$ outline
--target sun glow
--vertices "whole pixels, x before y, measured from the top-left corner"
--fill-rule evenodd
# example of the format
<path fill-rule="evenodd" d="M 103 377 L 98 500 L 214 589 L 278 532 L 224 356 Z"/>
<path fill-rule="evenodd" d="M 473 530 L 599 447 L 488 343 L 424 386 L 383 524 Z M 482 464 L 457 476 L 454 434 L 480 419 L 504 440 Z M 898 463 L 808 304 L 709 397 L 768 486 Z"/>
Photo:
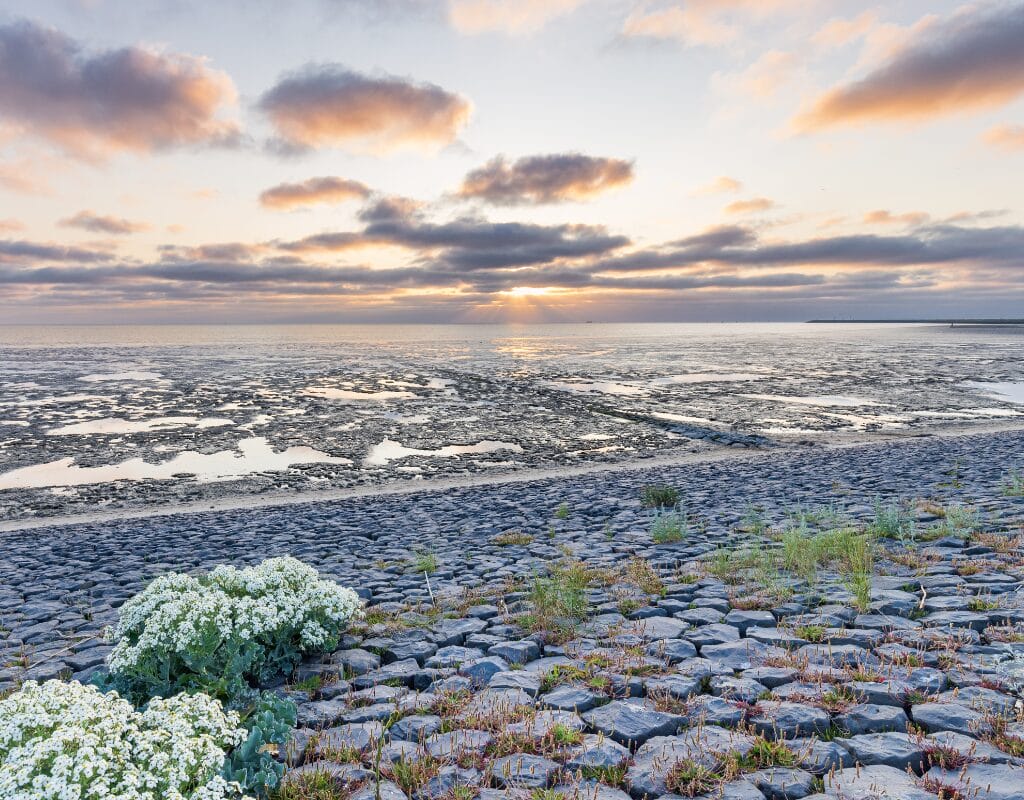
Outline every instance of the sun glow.
<path fill-rule="evenodd" d="M 528 297 L 546 295 L 551 294 L 551 289 L 544 287 L 518 286 L 501 293 L 511 297 Z"/>

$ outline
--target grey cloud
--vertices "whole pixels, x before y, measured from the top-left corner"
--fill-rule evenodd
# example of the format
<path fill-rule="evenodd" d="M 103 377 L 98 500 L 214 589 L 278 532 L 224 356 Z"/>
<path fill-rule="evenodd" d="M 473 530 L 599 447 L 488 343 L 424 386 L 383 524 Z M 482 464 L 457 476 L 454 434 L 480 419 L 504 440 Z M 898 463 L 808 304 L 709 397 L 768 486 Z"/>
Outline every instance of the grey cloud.
<path fill-rule="evenodd" d="M 58 224 L 64 227 L 74 227 L 96 233 L 104 233 L 114 235 L 124 235 L 143 231 L 149 228 L 147 224 L 117 217 L 98 215 L 88 210 L 84 210 L 77 213 L 71 217 L 60 220 Z"/>
<path fill-rule="evenodd" d="M 237 140 L 239 131 L 234 123 L 217 118 L 220 111 L 235 101 L 235 90 L 227 74 L 211 69 L 202 58 L 130 47 L 87 54 L 76 41 L 56 30 L 23 20 L 0 27 L 0 114 L 74 154 L 93 158 L 124 150 L 149 151 L 183 145 L 222 144 Z"/>
<path fill-rule="evenodd" d="M 436 85 L 388 75 L 370 76 L 355 72 L 337 64 L 311 65 L 284 77 L 260 98 L 258 106 L 269 118 L 285 151 L 292 151 L 327 146 L 355 146 L 360 149 L 389 150 L 411 145 L 444 145 L 452 142 L 469 118 L 471 106 L 468 100 Z"/>
<path fill-rule="evenodd" d="M 823 95 L 795 121 L 800 128 L 815 129 L 848 123 L 926 118 L 1005 103 L 1024 91 L 1024 5 L 1018 1 L 967 7 L 952 17 L 921 30 L 896 55 L 855 83 L 838 87 Z"/>
<path fill-rule="evenodd" d="M 510 163 L 502 156 L 493 159 L 483 166 L 467 174 L 458 192 L 460 198 L 479 199 L 498 205 L 544 204 L 587 199 L 601 193 L 630 182 L 633 178 L 633 162 L 619 159 L 589 156 L 578 153 L 563 153 L 522 157 Z"/>

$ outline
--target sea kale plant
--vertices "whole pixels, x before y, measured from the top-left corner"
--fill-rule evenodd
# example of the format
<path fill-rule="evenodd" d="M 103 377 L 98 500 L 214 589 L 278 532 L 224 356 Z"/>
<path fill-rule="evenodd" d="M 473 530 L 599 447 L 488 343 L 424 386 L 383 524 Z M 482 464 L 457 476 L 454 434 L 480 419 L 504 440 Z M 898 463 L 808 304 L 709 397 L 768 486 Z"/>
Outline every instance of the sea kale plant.
<path fill-rule="evenodd" d="M 141 593 L 122 605 L 118 626 L 108 633 L 115 644 L 107 660 L 112 686 L 133 699 L 174 694 L 181 691 L 203 691 L 232 704 L 249 702 L 260 684 L 291 673 L 304 654 L 334 649 L 347 623 L 361 613 L 359 599 L 353 591 L 321 578 L 315 569 L 291 557 L 273 558 L 248 569 L 220 566 L 200 578 L 172 572 L 157 578 Z"/>
<path fill-rule="evenodd" d="M 7 800 L 64 800 L 68 798 L 117 798 L 121 800 L 235 800 L 243 797 L 242 785 L 225 777 L 226 753 L 244 742 L 246 735 L 237 713 L 225 710 L 219 701 L 201 693 L 151 699 L 142 712 L 114 693 L 102 694 L 96 687 L 53 680 L 40 684 L 30 680 L 0 703 L 0 796 Z"/>
<path fill-rule="evenodd" d="M 110 675 L 100 681 L 104 689 L 113 689 L 148 711 L 159 699 L 181 692 L 201 692 L 223 701 L 241 724 L 241 734 L 221 760 L 225 782 L 262 797 L 278 783 L 284 768 L 271 753 L 287 742 L 297 713 L 294 703 L 259 687 L 290 673 L 306 653 L 334 650 L 348 622 L 362 613 L 359 599 L 353 591 L 320 578 L 316 570 L 291 557 L 269 559 L 254 567 L 242 569 L 221 565 L 200 578 L 173 572 L 156 578 L 145 590 L 122 605 L 118 627 L 108 632 L 115 644 L 107 660 Z"/>

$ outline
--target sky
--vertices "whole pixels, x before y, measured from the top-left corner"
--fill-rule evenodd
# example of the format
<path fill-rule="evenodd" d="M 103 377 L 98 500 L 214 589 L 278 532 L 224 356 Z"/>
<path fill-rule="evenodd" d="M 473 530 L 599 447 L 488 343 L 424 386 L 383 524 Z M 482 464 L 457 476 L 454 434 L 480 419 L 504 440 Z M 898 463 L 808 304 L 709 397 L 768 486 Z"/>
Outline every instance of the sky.
<path fill-rule="evenodd" d="M 759 321 L 863 317 L 1024 316 L 1024 3 L 809 0 L 225 0 L 13 0 L 0 5 L 0 323 L 35 323 Z"/>

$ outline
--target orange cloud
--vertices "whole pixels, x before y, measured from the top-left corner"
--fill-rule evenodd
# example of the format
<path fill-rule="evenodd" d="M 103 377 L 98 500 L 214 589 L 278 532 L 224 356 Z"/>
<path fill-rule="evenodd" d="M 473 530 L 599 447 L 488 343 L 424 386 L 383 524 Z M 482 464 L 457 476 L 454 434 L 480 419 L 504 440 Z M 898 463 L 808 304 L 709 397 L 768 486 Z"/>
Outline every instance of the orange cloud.
<path fill-rule="evenodd" d="M 737 179 L 727 176 L 720 176 L 713 181 L 698 188 L 694 193 L 698 195 L 737 192 L 742 188 L 742 183 Z"/>
<path fill-rule="evenodd" d="M 853 18 L 834 18 L 825 23 L 812 37 L 813 43 L 823 48 L 832 48 L 844 46 L 864 36 L 878 25 L 879 21 L 877 12 L 873 10 L 868 10 Z"/>
<path fill-rule="evenodd" d="M 762 55 L 755 61 L 741 71 L 733 73 L 716 73 L 715 80 L 722 88 L 758 99 L 770 99 L 793 78 L 800 64 L 800 60 L 794 53 L 777 50 L 770 50 Z"/>
<path fill-rule="evenodd" d="M 236 124 L 217 118 L 219 112 L 236 101 L 234 85 L 225 73 L 210 69 L 203 58 L 134 47 L 85 54 L 79 44 L 59 31 L 23 21 L 0 27 L 0 114 L 26 131 L 44 139 L 75 156 L 96 159 L 117 151 L 153 151 L 182 145 L 221 144 L 235 140 L 239 133 Z"/>
<path fill-rule="evenodd" d="M 807 4 L 798 0 L 689 0 L 689 2 L 656 3 L 641 1 L 623 23 L 622 34 L 628 37 L 674 40 L 693 45 L 720 45 L 729 43 L 739 38 L 744 28 L 751 20 L 787 10 L 798 10 Z"/>
<path fill-rule="evenodd" d="M 454 141 L 459 131 L 469 120 L 472 106 L 467 99 L 429 83 L 415 83 L 407 79 L 391 76 L 368 76 L 348 70 L 338 65 L 311 66 L 285 77 L 260 98 L 259 106 L 269 117 L 284 149 L 300 150 L 324 146 L 345 146 L 374 151 L 387 151 L 415 146 L 443 146 Z"/>
<path fill-rule="evenodd" d="M 449 21 L 460 32 L 470 34 L 498 31 L 514 34 L 527 34 L 537 31 L 554 18 L 570 13 L 588 0 L 448 0 Z"/>
<path fill-rule="evenodd" d="M 863 218 L 864 223 L 871 224 L 896 224 L 919 225 L 930 220 L 930 215 L 924 212 L 908 212 L 901 214 L 892 214 L 889 210 L 883 209 L 878 209 L 866 213 Z"/>
<path fill-rule="evenodd" d="M 986 143 L 1001 148 L 1009 150 L 1024 150 L 1024 125 L 1010 125 L 1002 124 L 994 127 L 985 132 L 983 138 Z"/>
<path fill-rule="evenodd" d="M 500 156 L 466 175 L 458 194 L 462 197 L 480 199 L 499 205 L 540 204 L 579 200 L 584 200 L 630 182 L 633 177 L 633 162 L 618 159 L 586 156 L 578 153 L 567 153 L 524 157 L 510 163 Z"/>
<path fill-rule="evenodd" d="M 984 12 L 972 9 L 918 30 L 896 54 L 855 83 L 837 87 L 820 96 L 793 121 L 797 129 L 807 131 L 845 124 L 924 119 L 1004 104 L 1024 91 L 1024 5 L 1017 4 L 994 7 Z"/>
<path fill-rule="evenodd" d="M 775 207 L 776 203 L 769 198 L 761 197 L 736 201 L 726 206 L 724 212 L 731 214 L 742 214 L 755 213 L 768 210 Z"/>
<path fill-rule="evenodd" d="M 24 224 L 17 220 L 12 218 L 7 218 L 5 219 L 0 219 L 0 232 L 15 232 L 23 230 L 25 228 Z"/>
<path fill-rule="evenodd" d="M 287 209 L 320 203 L 336 203 L 352 199 L 364 199 L 372 193 L 367 186 L 357 181 L 331 176 L 308 179 L 299 183 L 285 183 L 270 188 L 261 193 L 259 198 L 262 205 L 268 208 L 279 209 Z"/>
<path fill-rule="evenodd" d="M 147 230 L 149 226 L 144 223 L 135 222 L 122 218 L 98 215 L 89 210 L 84 210 L 68 218 L 60 220 L 58 224 L 64 227 L 73 227 L 96 233 L 102 233 L 114 235 L 123 235 Z"/>

